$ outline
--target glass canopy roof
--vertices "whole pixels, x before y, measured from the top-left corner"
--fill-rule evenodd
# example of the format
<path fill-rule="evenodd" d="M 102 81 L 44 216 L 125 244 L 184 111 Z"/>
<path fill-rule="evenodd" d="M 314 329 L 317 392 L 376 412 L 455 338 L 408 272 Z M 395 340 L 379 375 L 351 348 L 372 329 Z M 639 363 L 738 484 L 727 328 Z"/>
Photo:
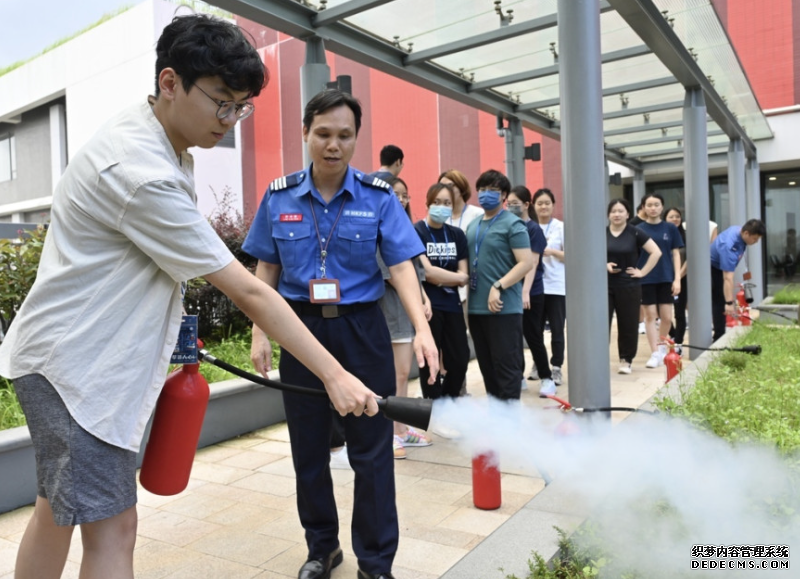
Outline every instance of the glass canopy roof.
<path fill-rule="evenodd" d="M 487 111 L 519 118 L 528 127 L 557 138 L 560 124 L 557 0 L 210 0 L 215 5 L 301 39 L 316 36 L 324 39 L 326 48 Z M 709 152 L 723 150 L 732 138 L 742 139 L 749 157 L 756 153 L 752 141 L 773 136 L 727 36 L 709 0 L 598 0 L 601 28 L 603 105 L 606 151 L 609 158 L 631 167 L 646 168 L 648 162 L 682 157 L 682 109 L 686 88 L 703 88 L 709 116 L 708 129 Z"/>

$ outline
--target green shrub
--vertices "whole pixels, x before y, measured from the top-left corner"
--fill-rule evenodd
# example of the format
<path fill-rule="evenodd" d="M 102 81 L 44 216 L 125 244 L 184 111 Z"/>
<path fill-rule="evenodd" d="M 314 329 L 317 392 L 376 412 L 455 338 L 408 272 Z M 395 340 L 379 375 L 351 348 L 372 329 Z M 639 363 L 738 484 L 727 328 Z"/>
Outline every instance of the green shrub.
<path fill-rule="evenodd" d="M 38 266 L 46 233 L 46 228 L 41 226 L 34 230 L 22 232 L 19 239 L 0 239 L 0 329 L 4 335 L 27 295 L 36 278 Z"/>
<path fill-rule="evenodd" d="M 711 364 L 695 382 L 692 389 L 682 393 L 680 401 L 674 401 L 664 398 L 657 399 L 656 406 L 662 410 L 688 419 L 693 423 L 733 442 L 756 441 L 771 444 L 788 457 L 800 452 L 800 328 L 777 328 L 757 323 L 734 346 L 762 345 L 762 354 L 755 356 L 741 353 L 727 352 L 718 356 L 716 364 Z"/>
<path fill-rule="evenodd" d="M 800 285 L 794 284 L 789 284 L 777 292 L 773 298 L 773 304 L 781 304 L 796 305 L 800 304 Z"/>
<path fill-rule="evenodd" d="M 252 322 L 232 302 L 225 294 L 200 277 L 189 282 L 185 298 L 186 313 L 198 315 L 198 334 L 202 340 L 220 340 L 227 337 L 249 332 Z M 233 207 L 230 188 L 225 188 L 220 199 L 215 195 L 217 209 L 208 221 L 235 257 L 251 272 L 255 271 L 257 260 L 245 253 L 241 248 L 251 224 Z"/>
<path fill-rule="evenodd" d="M 12 383 L 7 379 L 0 377 L 0 430 L 12 428 L 24 425 L 26 421 L 20 405 L 16 396 Z"/>

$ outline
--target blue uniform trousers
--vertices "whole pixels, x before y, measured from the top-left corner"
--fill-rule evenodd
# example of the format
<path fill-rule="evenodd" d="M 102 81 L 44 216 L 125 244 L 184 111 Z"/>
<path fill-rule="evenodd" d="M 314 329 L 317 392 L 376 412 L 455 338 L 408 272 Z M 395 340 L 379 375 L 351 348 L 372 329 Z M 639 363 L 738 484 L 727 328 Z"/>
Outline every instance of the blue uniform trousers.
<path fill-rule="evenodd" d="M 393 424 L 379 413 L 373 417 L 348 415 L 343 419 L 349 459 L 355 473 L 352 527 L 352 544 L 361 570 L 374 574 L 390 572 L 398 543 L 399 533 L 395 495 L 394 462 L 392 447 Z M 297 483 L 297 501 L 300 520 L 304 528 L 310 558 L 324 558 L 338 546 L 338 519 L 329 464 L 332 415 L 330 402 L 324 398 L 284 392 L 284 401 Z M 373 307 L 330 319 L 300 313 L 300 318 L 314 335 L 343 366 L 377 394 L 383 397 L 395 394 L 395 377 L 390 337 L 383 314 L 377 304 Z M 280 369 L 281 380 L 287 383 L 323 389 L 321 381 L 284 349 L 281 354 Z"/>

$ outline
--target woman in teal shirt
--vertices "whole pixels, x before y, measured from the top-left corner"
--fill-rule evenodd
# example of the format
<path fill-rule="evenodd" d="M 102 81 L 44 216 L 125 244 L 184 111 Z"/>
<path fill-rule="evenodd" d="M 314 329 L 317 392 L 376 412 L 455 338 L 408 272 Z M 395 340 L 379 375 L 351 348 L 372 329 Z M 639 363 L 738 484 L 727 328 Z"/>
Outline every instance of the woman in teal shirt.
<path fill-rule="evenodd" d="M 485 212 L 483 218 L 471 222 L 466 231 L 469 251 L 469 279 L 468 320 L 476 355 L 488 395 L 501 399 L 519 399 L 524 368 L 522 322 L 522 279 L 533 268 L 528 231 L 523 221 L 511 213 L 502 209 L 512 186 L 506 176 L 493 169 L 481 174 L 476 182 L 479 203 Z"/>

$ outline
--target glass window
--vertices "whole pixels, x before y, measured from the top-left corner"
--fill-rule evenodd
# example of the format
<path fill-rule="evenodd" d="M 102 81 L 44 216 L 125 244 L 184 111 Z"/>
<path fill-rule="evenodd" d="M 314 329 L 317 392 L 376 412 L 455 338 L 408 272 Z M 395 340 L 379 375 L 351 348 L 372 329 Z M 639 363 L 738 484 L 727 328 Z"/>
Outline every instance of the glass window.
<path fill-rule="evenodd" d="M 0 135 L 0 182 L 16 179 L 15 141 L 13 134 L 6 134 Z"/>
<path fill-rule="evenodd" d="M 773 295 L 785 285 L 800 282 L 797 263 L 800 258 L 797 236 L 797 230 L 800 223 L 800 172 L 768 174 L 765 180 L 765 210 L 764 214 L 767 231 L 764 241 L 767 258 L 767 295 Z"/>

